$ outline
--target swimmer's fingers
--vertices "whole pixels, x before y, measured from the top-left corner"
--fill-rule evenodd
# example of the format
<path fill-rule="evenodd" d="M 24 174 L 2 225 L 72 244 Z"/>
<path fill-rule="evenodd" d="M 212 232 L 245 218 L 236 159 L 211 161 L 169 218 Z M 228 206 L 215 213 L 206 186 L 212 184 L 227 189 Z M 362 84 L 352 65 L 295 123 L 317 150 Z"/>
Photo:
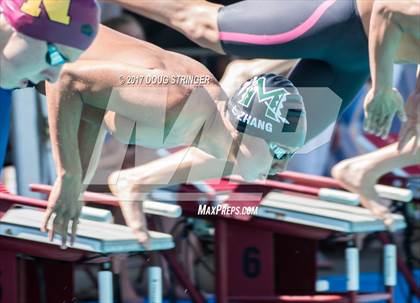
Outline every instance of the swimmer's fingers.
<path fill-rule="evenodd" d="M 385 111 L 382 105 L 377 102 L 373 102 L 368 108 L 367 116 L 368 122 L 368 133 L 373 134 L 378 136 L 380 132 L 383 122 L 388 115 Z"/>
<path fill-rule="evenodd" d="M 364 131 L 368 133 L 372 132 L 373 125 L 374 123 L 373 118 L 374 120 L 376 116 L 375 113 L 376 109 L 375 108 L 374 95 L 374 91 L 370 90 L 365 98 L 364 103 Z"/>
<path fill-rule="evenodd" d="M 397 117 L 402 121 L 400 122 L 407 122 L 407 115 L 404 106 L 404 102 L 403 98 L 400 93 L 396 90 L 395 92 L 396 96 L 396 100 L 395 101 L 397 104 L 396 113 Z"/>
<path fill-rule="evenodd" d="M 74 202 L 77 203 L 74 208 L 71 216 L 72 224 L 71 228 L 70 243 L 71 247 L 74 244 L 76 237 L 79 220 L 81 212 L 83 205 L 83 203 L 79 202 Z"/>
<path fill-rule="evenodd" d="M 54 237 L 57 232 L 60 234 L 61 230 L 61 226 L 63 221 L 63 215 L 64 215 L 61 209 L 57 209 L 54 207 L 48 207 L 45 214 L 41 228 L 44 232 L 48 231 L 48 237 L 49 241 L 53 241 Z M 50 230 L 48 227 L 49 223 L 52 218 L 52 216 L 55 212 L 55 216 L 52 222 Z"/>
<path fill-rule="evenodd" d="M 379 108 L 375 108 L 375 110 L 370 112 L 370 118 L 371 120 L 369 132 L 374 135 L 379 136 L 381 129 L 382 124 L 385 119 L 385 116 L 383 110 Z"/>
<path fill-rule="evenodd" d="M 73 219 L 72 221 L 72 225 L 70 239 L 70 245 L 73 246 L 76 238 L 78 225 L 79 223 L 79 219 L 77 218 L 78 219 Z"/>
<path fill-rule="evenodd" d="M 368 114 L 370 113 L 366 114 L 365 113 L 364 127 L 364 131 L 368 133 L 371 133 L 373 128 L 373 123 L 372 114 Z"/>
<path fill-rule="evenodd" d="M 393 117 L 391 116 L 386 116 L 384 120 L 382 121 L 382 125 L 379 132 L 378 136 L 379 136 L 383 139 L 387 139 L 391 128 L 392 124 Z"/>
<path fill-rule="evenodd" d="M 40 228 L 42 232 L 47 232 L 48 230 L 48 224 L 50 220 L 52 215 L 54 212 L 54 207 L 52 206 L 48 206 L 44 214 L 43 220 L 42 221 L 41 226 Z"/>
<path fill-rule="evenodd" d="M 49 238 L 52 242 L 56 233 L 60 235 L 61 237 L 61 248 L 63 249 L 67 248 L 66 241 L 67 243 L 67 234 L 69 223 L 69 221 L 70 215 L 68 211 L 64 211 L 60 209 L 61 210 L 57 210 L 56 215 L 52 223 L 52 227 L 49 231 Z"/>
<path fill-rule="evenodd" d="M 386 119 L 386 116 L 383 111 L 378 111 L 378 112 L 374 120 L 374 124 L 372 130 L 373 134 L 377 136 L 381 136 L 381 133 L 383 125 Z"/>
<path fill-rule="evenodd" d="M 66 216 L 63 220 L 60 226 L 59 227 L 60 232 L 61 236 L 61 249 L 65 249 L 67 248 L 67 244 L 68 230 L 70 219 Z"/>
<path fill-rule="evenodd" d="M 407 119 L 407 115 L 404 109 L 403 105 L 401 105 L 401 109 L 400 107 L 397 112 L 397 116 L 401 121 L 402 122 L 406 122 L 408 118 Z"/>

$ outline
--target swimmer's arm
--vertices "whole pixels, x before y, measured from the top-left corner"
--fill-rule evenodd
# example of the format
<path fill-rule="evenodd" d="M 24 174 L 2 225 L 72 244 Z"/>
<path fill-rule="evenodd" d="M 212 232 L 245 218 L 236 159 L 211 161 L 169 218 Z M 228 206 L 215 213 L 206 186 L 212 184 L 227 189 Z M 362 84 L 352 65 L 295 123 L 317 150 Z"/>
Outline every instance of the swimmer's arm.
<path fill-rule="evenodd" d="M 47 91 L 49 129 L 53 155 L 55 163 L 58 178 L 63 178 L 69 180 L 73 180 L 75 184 L 80 183 L 82 175 L 82 168 L 79 154 L 78 137 L 78 132 L 80 124 L 83 105 L 79 93 L 70 89 L 70 79 L 62 79 L 63 80 L 53 84 L 47 84 Z"/>
<path fill-rule="evenodd" d="M 52 215 L 56 215 L 52 222 L 52 228 L 49 232 L 49 237 L 51 241 L 57 231 L 62 235 L 62 247 L 66 246 L 68 229 L 71 225 L 71 238 L 70 243 L 74 243 L 79 218 L 82 206 L 82 202 L 80 198 L 80 194 L 83 189 L 82 180 L 84 174 L 83 165 L 86 160 L 91 158 L 90 150 L 84 147 L 89 146 L 88 137 L 96 136 L 96 127 L 92 128 L 85 118 L 83 120 L 84 110 L 83 99 L 80 91 L 76 88 L 77 80 L 73 78 L 63 71 L 58 82 L 54 84 L 47 84 L 48 113 L 50 132 L 50 136 L 54 160 L 56 166 L 57 176 L 54 186 L 48 201 L 48 206 L 41 226 L 41 230 L 46 231 Z"/>
<path fill-rule="evenodd" d="M 409 34 L 416 39 L 420 39 L 420 26 L 419 22 L 420 14 L 420 6 L 417 1 L 375 1 L 373 9 L 369 35 L 369 50 L 372 78 L 373 89 L 377 91 L 392 88 L 393 64 L 403 34 Z M 420 63 L 420 53 L 418 60 Z"/>
<path fill-rule="evenodd" d="M 203 47 L 211 49 L 219 53 L 224 53 L 219 38 L 219 33 L 217 19 L 219 9 L 221 5 L 201 0 L 194 1 L 188 0 L 143 1 L 131 0 L 103 0 L 101 1 L 117 4 L 131 11 L 149 18 L 166 25 L 182 33 L 191 40 Z"/>
<path fill-rule="evenodd" d="M 376 1 L 375 2 L 372 13 L 372 16 L 369 33 L 369 57 L 372 81 L 372 89 L 376 92 L 380 92 L 392 89 L 393 69 L 394 59 L 400 43 L 402 35 L 402 31 L 400 26 L 395 20 L 395 16 L 393 12 L 388 6 L 386 2 Z"/>
<path fill-rule="evenodd" d="M 65 247 L 67 240 L 67 232 L 70 220 L 72 220 L 71 242 L 73 242 L 76 232 L 77 223 L 81 208 L 79 197 L 81 190 L 81 185 L 82 173 L 78 142 L 78 132 L 81 120 L 82 107 L 82 102 L 79 94 L 71 88 L 71 79 L 62 77 L 61 80 L 54 84 L 47 84 L 47 101 L 49 128 L 52 150 L 57 176 L 51 193 L 48 200 L 48 207 L 44 215 L 43 221 L 41 225 L 41 230 L 45 232 L 47 228 L 52 215 L 57 214 L 53 220 L 53 226 L 49 233 L 49 239 L 53 240 L 55 232 L 61 233 L 62 239 L 62 246 Z"/>

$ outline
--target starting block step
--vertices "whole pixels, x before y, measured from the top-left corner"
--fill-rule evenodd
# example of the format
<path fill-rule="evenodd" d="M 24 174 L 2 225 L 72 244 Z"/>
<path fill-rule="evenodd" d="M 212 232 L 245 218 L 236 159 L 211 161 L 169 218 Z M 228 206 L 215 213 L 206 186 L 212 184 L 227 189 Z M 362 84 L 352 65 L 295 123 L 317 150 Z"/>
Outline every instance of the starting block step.
<path fill-rule="evenodd" d="M 147 250 L 137 240 L 129 227 L 123 225 L 80 219 L 75 243 L 71 248 L 98 253 L 105 254 L 133 252 L 139 252 Z M 8 210 L 6 214 L 0 219 L 0 236 L 4 236 L 54 245 L 61 246 L 61 240 L 58 236 L 51 243 L 48 239 L 47 233 L 40 232 L 40 228 L 44 213 L 42 210 L 24 207 L 15 207 Z M 174 247 L 173 239 L 171 235 L 153 231 L 150 231 L 151 238 L 150 245 L 147 251 L 164 250 L 170 249 Z"/>

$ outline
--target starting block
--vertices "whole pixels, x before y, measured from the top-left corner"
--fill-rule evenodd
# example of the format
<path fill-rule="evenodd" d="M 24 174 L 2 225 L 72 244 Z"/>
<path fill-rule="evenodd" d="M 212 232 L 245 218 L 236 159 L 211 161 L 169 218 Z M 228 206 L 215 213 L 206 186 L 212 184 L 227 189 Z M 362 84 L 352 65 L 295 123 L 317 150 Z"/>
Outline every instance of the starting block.
<path fill-rule="evenodd" d="M 128 226 L 109 223 L 97 222 L 84 219 L 80 219 L 76 240 L 72 248 L 88 252 L 103 254 L 113 254 L 145 251 L 144 247 L 140 245 Z M 61 246 L 61 239 L 57 236 L 51 243 L 48 239 L 47 235 L 39 230 L 43 219 L 44 211 L 39 209 L 22 207 L 14 207 L 8 211 L 0 220 L 0 236 L 8 237 L 41 243 L 52 244 L 50 245 Z M 150 231 L 151 238 L 149 251 L 173 249 L 174 245 L 172 237 L 168 234 Z"/>
<path fill-rule="evenodd" d="M 300 196 L 279 192 L 271 192 L 261 202 L 257 216 L 270 219 L 277 219 L 286 222 L 327 229 L 333 231 L 345 233 L 367 233 L 386 230 L 384 223 L 373 216 L 368 209 L 324 201 L 310 197 Z M 396 214 L 391 214 L 394 221 L 394 228 L 398 230 L 406 227 L 405 221 L 402 215 Z"/>
<path fill-rule="evenodd" d="M 346 249 L 347 273 L 348 285 L 346 293 L 330 295 L 317 291 L 316 275 L 317 271 L 316 255 L 319 241 L 339 235 L 344 235 L 351 240 L 352 236 L 357 233 L 386 231 L 384 224 L 364 209 L 341 201 L 335 203 L 319 198 L 320 187 L 329 187 L 328 183 L 335 183 L 330 179 L 325 179 L 323 184 L 316 187 L 301 186 L 268 180 L 264 183 L 246 184 L 222 180 L 217 182 L 210 181 L 198 186 L 184 185 L 177 192 L 160 190 L 150 196 L 150 203 L 177 202 L 185 215 L 202 218 L 213 222 L 215 227 L 216 291 L 217 302 L 225 303 L 230 302 L 369 302 L 380 300 L 392 301 L 392 289 L 395 285 L 396 263 L 396 246 L 390 245 L 384 246 L 384 272 L 388 273 L 384 283 L 388 292 L 371 294 L 359 294 L 359 254 L 357 248 L 351 245 Z M 220 215 L 206 216 L 198 215 L 199 204 L 216 205 L 214 204 L 238 205 L 241 201 L 238 197 L 244 198 L 258 206 L 258 212 L 254 215 L 247 217 L 224 216 Z M 85 201 L 117 206 L 112 197 L 90 193 L 85 193 Z M 193 285 L 184 279 L 183 284 L 189 291 L 195 302 L 201 303 L 206 302 Z M 182 276 L 182 270 L 175 266 L 177 261 L 163 250 L 162 255 L 169 257 L 172 268 L 178 277 Z M 404 217 L 394 214 L 395 229 L 405 228 Z M 194 200 L 184 201 L 179 196 L 185 192 Z M 397 196 L 406 201 L 411 193 L 402 192 Z M 339 186 L 330 186 L 336 190 Z"/>
<path fill-rule="evenodd" d="M 150 196 L 155 201 L 177 202 L 182 206 L 184 215 L 202 218 L 213 222 L 215 229 L 216 291 L 217 302 L 225 303 L 232 302 L 371 302 L 379 300 L 392 301 L 392 289 L 395 285 L 396 259 L 395 246 L 391 245 L 384 247 L 384 256 L 388 259 L 383 269 L 389 274 L 384 282 L 387 292 L 370 294 L 359 294 L 359 253 L 357 248 L 350 245 L 343 256 L 347 261 L 347 278 L 349 282 L 346 293 L 330 295 L 317 291 L 317 268 L 316 257 L 319 241 L 337 236 L 345 236 L 351 240 L 356 233 L 386 232 L 387 228 L 382 221 L 376 218 L 366 209 L 337 201 L 336 203 L 319 199 L 319 188 L 301 186 L 268 180 L 260 183 L 246 184 L 234 182 L 212 180 L 199 187 L 188 185 L 182 186 L 178 192 L 174 192 L 159 190 Z M 241 202 L 258 206 L 258 212 L 251 216 L 198 215 L 199 205 L 241 205 Z M 406 225 L 403 215 L 393 214 L 394 230 L 403 229 Z M 195 194 L 195 201 L 182 201 L 182 193 Z M 412 193 L 405 190 L 398 196 L 406 202 Z M 201 190 L 207 188 L 206 193 Z"/>
<path fill-rule="evenodd" d="M 40 231 L 40 227 L 44 212 L 39 207 L 45 208 L 48 202 L 7 194 L 0 192 L 0 303 L 17 303 L 30 301 L 36 303 L 72 302 L 73 298 L 74 278 L 73 268 L 75 263 L 97 263 L 101 268 L 98 277 L 99 303 L 109 303 L 114 302 L 113 293 L 113 282 L 109 255 L 124 253 L 145 252 L 145 248 L 137 242 L 130 228 L 126 226 L 107 222 L 107 213 L 88 208 L 87 213 L 97 221 L 80 219 L 75 245 L 64 250 L 60 249 L 60 241 L 57 237 L 52 243 L 48 239 L 47 234 Z M 174 247 L 172 235 L 151 231 L 151 240 L 147 251 L 159 251 L 168 250 Z M 180 209 L 176 209 L 175 213 L 180 213 Z"/>

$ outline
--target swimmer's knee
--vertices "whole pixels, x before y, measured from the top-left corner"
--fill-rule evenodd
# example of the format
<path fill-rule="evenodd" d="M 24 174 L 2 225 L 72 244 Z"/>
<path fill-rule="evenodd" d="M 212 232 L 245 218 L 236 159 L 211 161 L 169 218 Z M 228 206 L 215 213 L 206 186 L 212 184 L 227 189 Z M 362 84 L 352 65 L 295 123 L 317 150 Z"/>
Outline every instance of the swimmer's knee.
<path fill-rule="evenodd" d="M 182 14 L 175 14 L 171 21 L 171 26 L 177 28 L 180 30 L 190 39 L 205 48 L 210 48 L 217 51 L 222 52 L 222 50 L 216 47 L 219 43 L 218 15 L 218 11 L 221 6 L 213 3 L 204 3 L 201 5 L 194 5 L 185 10 Z"/>

